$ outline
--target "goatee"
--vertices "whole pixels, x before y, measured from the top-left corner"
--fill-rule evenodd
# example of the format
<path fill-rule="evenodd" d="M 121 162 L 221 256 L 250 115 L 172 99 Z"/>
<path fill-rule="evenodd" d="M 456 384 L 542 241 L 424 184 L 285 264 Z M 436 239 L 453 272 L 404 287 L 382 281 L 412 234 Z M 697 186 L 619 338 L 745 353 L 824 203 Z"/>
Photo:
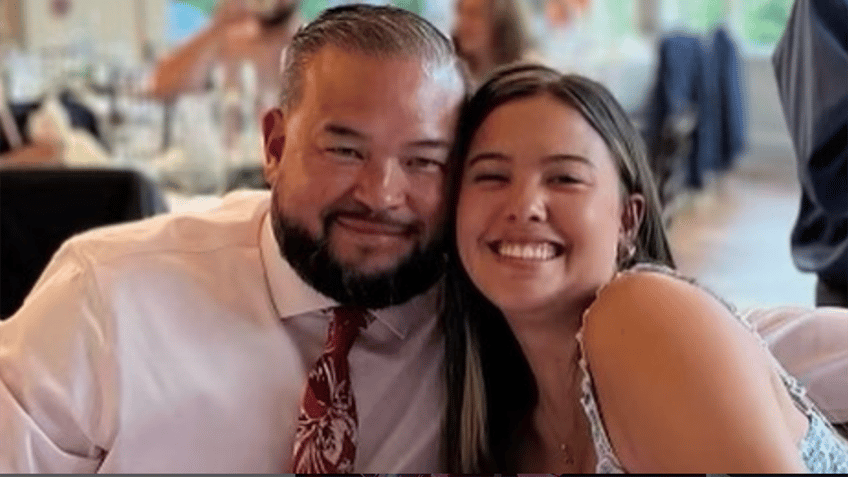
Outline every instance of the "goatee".
<path fill-rule="evenodd" d="M 336 216 L 332 214 L 324 219 L 322 237 L 314 237 L 303 227 L 284 217 L 272 200 L 271 218 L 274 234 L 283 256 L 302 279 L 318 291 L 344 305 L 355 305 L 370 309 L 378 309 L 401 304 L 426 291 L 442 276 L 445 266 L 442 239 L 435 239 L 430 243 L 417 247 L 393 269 L 373 274 L 363 274 L 340 263 L 331 251 L 327 238 Z"/>

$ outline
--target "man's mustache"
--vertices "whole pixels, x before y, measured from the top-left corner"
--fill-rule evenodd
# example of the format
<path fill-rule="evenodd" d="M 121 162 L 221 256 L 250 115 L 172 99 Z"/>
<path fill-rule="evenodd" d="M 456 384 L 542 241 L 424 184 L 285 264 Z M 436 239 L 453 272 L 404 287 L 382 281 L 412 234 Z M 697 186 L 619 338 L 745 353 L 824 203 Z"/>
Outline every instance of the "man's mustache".
<path fill-rule="evenodd" d="M 423 229 L 423 225 L 420 221 L 414 220 L 405 220 L 392 215 L 391 213 L 373 210 L 361 203 L 355 203 L 342 206 L 338 206 L 331 209 L 324 214 L 324 228 L 325 232 L 329 232 L 331 226 L 335 224 L 338 218 L 343 217 L 358 220 L 368 221 L 392 227 L 403 229 L 405 234 L 412 235 L 420 233 Z"/>

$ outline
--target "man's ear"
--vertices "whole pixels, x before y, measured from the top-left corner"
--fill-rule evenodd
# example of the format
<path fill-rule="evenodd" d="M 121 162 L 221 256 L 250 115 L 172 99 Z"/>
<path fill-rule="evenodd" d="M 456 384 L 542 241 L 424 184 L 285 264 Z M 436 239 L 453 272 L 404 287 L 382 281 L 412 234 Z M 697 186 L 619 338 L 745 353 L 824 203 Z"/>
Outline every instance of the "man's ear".
<path fill-rule="evenodd" d="M 282 159 L 282 155 L 285 144 L 285 117 L 281 108 L 273 108 L 267 112 L 263 118 L 264 154 L 263 171 L 266 182 L 271 186 L 275 183 Z"/>
<path fill-rule="evenodd" d="M 633 193 L 625 200 L 622 212 L 621 220 L 622 228 L 622 238 L 625 244 L 634 242 L 638 234 L 639 228 L 644 218 L 646 206 L 646 202 L 644 196 L 638 193 Z"/>

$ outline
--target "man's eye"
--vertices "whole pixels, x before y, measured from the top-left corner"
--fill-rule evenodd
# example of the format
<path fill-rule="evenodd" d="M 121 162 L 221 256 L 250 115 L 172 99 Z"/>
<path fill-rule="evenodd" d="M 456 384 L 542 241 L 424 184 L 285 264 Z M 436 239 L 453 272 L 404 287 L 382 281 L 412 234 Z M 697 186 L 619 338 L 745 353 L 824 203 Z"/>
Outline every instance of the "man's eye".
<path fill-rule="evenodd" d="M 358 150 L 353 148 L 345 147 L 327 147 L 324 151 L 337 158 L 345 160 L 358 159 L 363 159 L 364 155 Z"/>
<path fill-rule="evenodd" d="M 406 166 L 414 170 L 422 172 L 442 172 L 445 166 L 443 163 L 437 160 L 423 157 L 416 157 L 405 160 Z"/>

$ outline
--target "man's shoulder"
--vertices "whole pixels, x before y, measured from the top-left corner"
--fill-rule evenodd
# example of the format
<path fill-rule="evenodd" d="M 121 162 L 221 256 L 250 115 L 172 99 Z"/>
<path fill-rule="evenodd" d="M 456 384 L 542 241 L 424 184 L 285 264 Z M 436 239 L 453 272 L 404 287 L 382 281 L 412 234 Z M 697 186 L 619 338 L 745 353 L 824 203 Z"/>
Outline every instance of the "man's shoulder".
<path fill-rule="evenodd" d="M 207 210 L 199 211 L 170 213 L 132 222 L 93 229 L 70 238 L 63 247 L 73 248 L 78 253 L 96 262 L 103 263 L 134 256 L 147 257 L 163 254 L 198 253 L 211 252 L 237 247 L 258 247 L 260 229 L 262 220 L 269 208 L 270 198 L 268 191 L 239 191 L 226 195 L 217 206 Z"/>

